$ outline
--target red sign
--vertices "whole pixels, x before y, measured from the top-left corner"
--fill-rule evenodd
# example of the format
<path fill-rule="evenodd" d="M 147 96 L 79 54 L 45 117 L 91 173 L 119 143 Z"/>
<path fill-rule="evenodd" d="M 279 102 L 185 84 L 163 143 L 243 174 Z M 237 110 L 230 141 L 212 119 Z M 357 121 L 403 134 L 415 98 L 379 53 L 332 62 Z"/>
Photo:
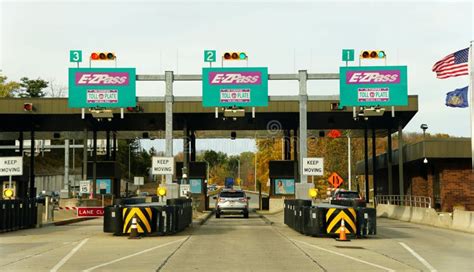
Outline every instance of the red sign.
<path fill-rule="evenodd" d="M 77 216 L 80 217 L 99 217 L 104 215 L 104 208 L 102 207 L 78 207 L 77 210 Z"/>
<path fill-rule="evenodd" d="M 330 183 L 335 187 L 333 188 L 337 188 L 342 184 L 343 180 L 336 172 L 335 173 L 334 171 L 328 179 L 329 183 Z"/>

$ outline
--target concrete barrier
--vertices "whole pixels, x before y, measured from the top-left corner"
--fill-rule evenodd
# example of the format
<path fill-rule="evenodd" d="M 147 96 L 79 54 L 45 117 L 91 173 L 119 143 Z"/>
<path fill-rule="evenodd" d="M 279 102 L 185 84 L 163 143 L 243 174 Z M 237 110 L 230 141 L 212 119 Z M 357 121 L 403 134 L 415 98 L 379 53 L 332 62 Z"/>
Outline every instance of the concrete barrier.
<path fill-rule="evenodd" d="M 412 207 L 382 204 L 377 205 L 377 217 L 383 217 L 395 219 L 403 221 L 433 226 L 442 228 L 453 229 L 467 232 L 474 233 L 474 212 L 457 210 L 455 209 L 452 215 L 448 213 L 442 213 L 438 214 L 434 209 L 430 208 Z"/>
<path fill-rule="evenodd" d="M 284 207 L 284 199 L 276 198 L 270 198 L 269 201 L 269 212 L 273 213 L 274 212 L 283 211 Z"/>
<path fill-rule="evenodd" d="M 474 233 L 474 212 L 465 211 L 454 209 L 453 216 L 452 228 L 455 229 Z"/>

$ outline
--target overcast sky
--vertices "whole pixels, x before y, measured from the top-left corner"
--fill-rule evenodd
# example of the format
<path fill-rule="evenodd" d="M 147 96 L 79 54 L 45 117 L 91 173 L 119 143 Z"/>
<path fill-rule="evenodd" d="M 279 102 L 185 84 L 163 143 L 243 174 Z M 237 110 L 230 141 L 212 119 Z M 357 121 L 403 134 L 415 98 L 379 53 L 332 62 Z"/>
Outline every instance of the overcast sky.
<path fill-rule="evenodd" d="M 444 105 L 446 92 L 466 86 L 468 82 L 467 76 L 441 80 L 436 78 L 431 69 L 434 63 L 448 54 L 467 47 L 473 38 L 473 5 L 471 1 L 457 2 L 438 1 L 406 2 L 371 1 L 367 2 L 349 1 L 314 2 L 276 1 L 213 2 L 205 1 L 88 1 L 1 1 L 1 27 L 0 70 L 11 80 L 19 80 L 22 76 L 52 80 L 67 86 L 67 68 L 72 66 L 69 62 L 69 49 L 82 49 L 86 60 L 92 51 L 114 51 L 118 57 L 118 67 L 136 67 L 138 74 L 159 74 L 169 69 L 181 74 L 199 74 L 203 65 L 203 49 L 216 49 L 219 55 L 228 50 L 248 52 L 250 66 L 268 67 L 270 73 L 295 73 L 300 69 L 306 69 L 310 73 L 336 73 L 343 64 L 340 51 L 345 48 L 354 48 L 357 53 L 365 49 L 381 49 L 386 51 L 388 65 L 407 65 L 409 93 L 419 95 L 419 111 L 405 130 L 421 132 L 420 123 L 428 123 L 430 133 L 448 133 L 452 135 L 470 137 L 470 109 L 449 108 Z M 310 95 L 337 95 L 339 83 L 335 81 L 323 82 L 309 82 L 308 89 Z M 269 81 L 269 95 L 297 94 L 297 82 Z M 137 92 L 138 96 L 160 96 L 164 94 L 164 83 L 139 82 Z M 175 95 L 201 96 L 200 82 L 186 83 L 175 83 Z M 363 65 L 384 65 L 376 62 L 363 62 Z"/>

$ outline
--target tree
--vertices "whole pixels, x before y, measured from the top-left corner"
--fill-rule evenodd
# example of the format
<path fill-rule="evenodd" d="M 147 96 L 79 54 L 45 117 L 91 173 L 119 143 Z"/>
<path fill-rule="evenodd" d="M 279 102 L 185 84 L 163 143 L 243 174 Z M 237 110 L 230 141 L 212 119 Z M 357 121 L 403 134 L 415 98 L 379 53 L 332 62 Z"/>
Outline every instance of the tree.
<path fill-rule="evenodd" d="M 52 97 L 65 97 L 67 93 L 68 89 L 67 86 L 57 83 L 56 82 L 54 79 L 50 79 L 49 82 L 49 88 L 46 92 L 45 96 Z"/>
<path fill-rule="evenodd" d="M 12 97 L 14 91 L 20 88 L 20 83 L 12 81 L 8 82 L 6 82 L 7 78 L 6 76 L 1 76 L 0 74 L 0 97 Z"/>
<path fill-rule="evenodd" d="M 32 80 L 26 77 L 22 77 L 21 80 L 20 86 L 21 88 L 16 90 L 17 95 L 22 98 L 27 97 L 43 97 L 47 94 L 43 91 L 43 89 L 48 87 L 48 82 L 45 81 L 39 78 L 35 80 Z"/>

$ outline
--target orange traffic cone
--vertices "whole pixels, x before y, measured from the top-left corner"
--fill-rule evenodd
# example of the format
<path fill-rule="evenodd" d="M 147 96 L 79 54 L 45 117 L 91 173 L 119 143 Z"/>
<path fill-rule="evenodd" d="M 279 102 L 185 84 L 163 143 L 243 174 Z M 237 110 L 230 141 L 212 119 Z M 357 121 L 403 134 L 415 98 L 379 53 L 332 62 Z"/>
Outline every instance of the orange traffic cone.
<path fill-rule="evenodd" d="M 140 239 L 140 237 L 138 233 L 137 225 L 137 221 L 136 217 L 133 217 L 132 219 L 132 223 L 131 228 L 130 235 L 128 239 Z"/>
<path fill-rule="evenodd" d="M 349 241 L 351 240 L 346 237 L 346 230 L 344 220 L 343 218 L 341 221 L 341 226 L 339 230 L 340 230 L 339 233 L 339 238 L 336 238 L 337 241 Z"/>

